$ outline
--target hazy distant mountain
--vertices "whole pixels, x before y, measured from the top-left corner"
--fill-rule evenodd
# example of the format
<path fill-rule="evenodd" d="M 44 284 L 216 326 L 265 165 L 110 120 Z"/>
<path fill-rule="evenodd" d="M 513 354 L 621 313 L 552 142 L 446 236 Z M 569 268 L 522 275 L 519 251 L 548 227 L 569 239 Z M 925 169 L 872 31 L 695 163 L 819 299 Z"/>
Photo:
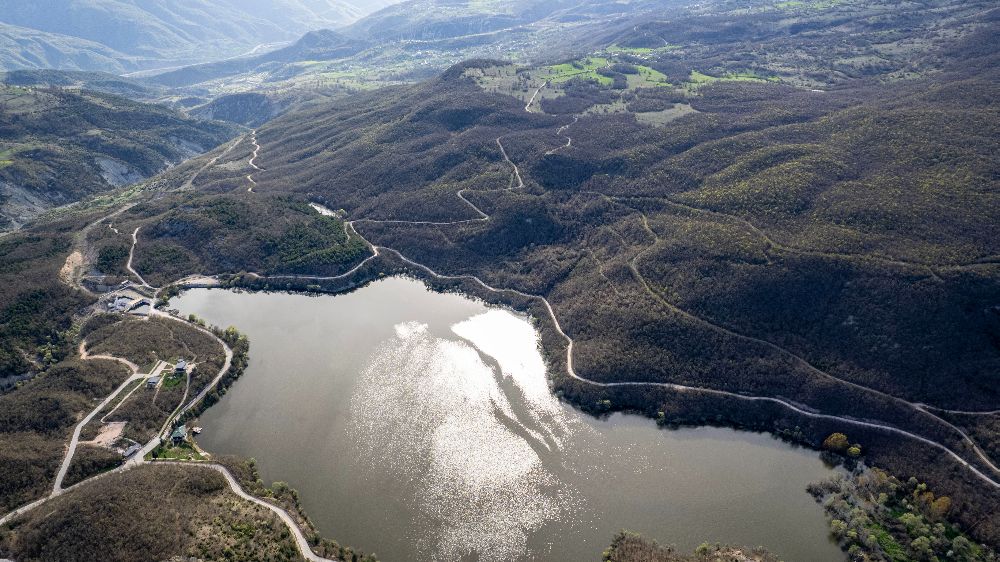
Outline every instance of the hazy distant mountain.
<path fill-rule="evenodd" d="M 0 31 L 0 45 L 5 46 L 0 61 L 3 69 L 56 67 L 85 70 L 123 70 L 195 63 L 241 54 L 260 45 L 294 40 L 311 30 L 343 26 L 371 12 L 392 4 L 395 0 L 39 0 L 28 2 L 21 0 L 0 0 Z"/>
<path fill-rule="evenodd" d="M 421 40 L 438 39 L 494 31 L 535 21 L 559 10 L 580 3 L 567 0 L 498 0 L 490 2 L 480 2 L 464 0 L 409 0 L 371 15 L 345 29 L 346 34 L 378 40 L 416 39 Z"/>
<path fill-rule="evenodd" d="M 135 68 L 136 62 L 130 57 L 99 43 L 78 38 L 0 23 L 0 69 L 58 68 L 72 70 L 92 70 L 112 72 L 124 72 Z"/>
<path fill-rule="evenodd" d="M 190 66 L 167 72 L 153 77 L 151 81 L 168 86 L 175 87 L 195 84 L 206 80 L 226 77 L 254 70 L 263 65 L 281 64 L 307 60 L 327 60 L 350 56 L 359 52 L 368 46 L 366 42 L 349 38 L 338 32 L 326 29 L 309 32 L 293 44 L 261 55 L 245 57 Z"/>

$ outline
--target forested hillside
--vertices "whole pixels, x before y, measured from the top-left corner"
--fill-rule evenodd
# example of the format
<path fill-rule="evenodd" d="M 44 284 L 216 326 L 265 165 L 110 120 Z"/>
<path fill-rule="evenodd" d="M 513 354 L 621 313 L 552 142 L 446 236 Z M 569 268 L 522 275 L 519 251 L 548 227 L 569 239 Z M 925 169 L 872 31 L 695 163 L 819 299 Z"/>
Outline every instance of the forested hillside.
<path fill-rule="evenodd" d="M 777 562 L 777 558 L 762 548 L 746 548 L 714 546 L 707 543 L 703 544 L 692 554 L 680 553 L 670 546 L 664 546 L 633 533 L 623 531 L 617 535 L 603 555 L 603 562 Z"/>
<path fill-rule="evenodd" d="M 85 91 L 0 85 L 0 229 L 16 228 L 50 207 L 66 204 L 108 189 L 136 182 L 215 146 L 236 134 L 237 129 L 231 125 L 193 120 L 160 106 L 138 103 L 116 96 Z"/>
<path fill-rule="evenodd" d="M 17 537 L 0 530 L 0 545 L 17 554 L 18 560 L 33 561 L 59 560 L 78 561 L 101 559 L 111 561 L 202 559 L 207 560 L 235 559 L 298 562 L 302 560 L 283 523 L 267 510 L 240 499 L 230 492 L 223 477 L 208 468 L 167 466 L 151 466 L 124 474 L 116 474 L 83 488 L 79 494 L 60 498 L 54 502 L 49 517 L 30 518 L 19 527 Z"/>

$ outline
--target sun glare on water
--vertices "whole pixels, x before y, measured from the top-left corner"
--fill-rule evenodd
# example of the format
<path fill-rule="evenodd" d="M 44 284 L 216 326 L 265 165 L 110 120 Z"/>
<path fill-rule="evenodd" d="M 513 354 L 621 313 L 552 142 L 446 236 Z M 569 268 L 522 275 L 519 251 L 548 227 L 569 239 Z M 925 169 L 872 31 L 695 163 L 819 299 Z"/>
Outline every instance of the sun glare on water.
<path fill-rule="evenodd" d="M 572 491 L 549 470 L 539 452 L 547 453 L 556 447 L 567 426 L 561 408 L 547 387 L 544 362 L 538 350 L 536 333 L 528 321 L 503 310 L 491 310 L 452 326 L 452 331 L 465 341 L 452 341 L 432 336 L 424 323 L 408 322 L 395 325 L 395 336 L 386 342 L 368 365 L 352 397 L 351 430 L 362 447 L 360 454 L 374 465 L 389 467 L 401 478 L 416 483 L 417 491 L 412 500 L 418 513 L 437 524 L 424 526 L 430 534 L 412 538 L 424 557 L 431 559 L 457 559 L 474 552 L 484 561 L 513 559 L 526 552 L 529 534 L 551 520 L 567 515 L 574 505 Z M 515 391 L 523 399 L 511 400 L 506 393 Z"/>

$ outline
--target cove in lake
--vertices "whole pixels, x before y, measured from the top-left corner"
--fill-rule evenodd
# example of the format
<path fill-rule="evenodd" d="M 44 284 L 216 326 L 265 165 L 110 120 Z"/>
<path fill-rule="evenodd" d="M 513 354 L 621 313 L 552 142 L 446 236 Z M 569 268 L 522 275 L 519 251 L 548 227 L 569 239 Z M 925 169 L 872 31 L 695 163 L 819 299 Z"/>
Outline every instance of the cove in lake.
<path fill-rule="evenodd" d="M 194 289 L 174 299 L 170 305 L 220 326 L 236 326 L 251 339 L 250 365 L 224 398 L 202 416 L 200 445 L 213 453 L 255 457 L 264 481 L 285 481 L 299 491 L 303 505 L 322 534 L 391 562 L 414 560 L 514 560 L 597 561 L 617 530 L 626 528 L 689 552 L 703 541 L 766 546 L 786 561 L 842 562 L 845 558 L 830 539 L 821 509 L 804 490 L 807 483 L 833 475 L 814 451 L 796 448 L 768 435 L 708 427 L 667 431 L 642 417 L 618 414 L 597 420 L 559 402 L 549 390 L 536 332 L 526 317 L 454 294 L 434 293 L 415 280 L 388 278 L 346 295 L 328 296 Z"/>

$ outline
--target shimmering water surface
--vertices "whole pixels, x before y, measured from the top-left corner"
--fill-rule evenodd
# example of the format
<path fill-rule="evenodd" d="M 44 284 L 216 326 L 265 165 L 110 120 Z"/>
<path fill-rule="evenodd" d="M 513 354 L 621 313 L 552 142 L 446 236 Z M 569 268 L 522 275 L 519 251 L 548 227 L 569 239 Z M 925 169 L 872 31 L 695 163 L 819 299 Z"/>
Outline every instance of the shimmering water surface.
<path fill-rule="evenodd" d="M 660 430 L 648 419 L 617 414 L 605 420 L 591 418 L 558 401 L 549 390 L 535 332 L 527 318 L 456 295 L 433 293 L 416 281 L 391 277 L 350 294 L 335 297 L 197 289 L 176 298 L 172 305 L 221 326 L 235 325 L 251 338 L 251 356 L 246 374 L 202 419 L 201 445 L 216 454 L 233 453 L 256 458 L 264 481 L 286 481 L 300 492 L 302 503 L 323 534 L 389 561 L 430 560 L 513 560 L 596 561 L 617 530 L 627 528 L 690 552 L 703 541 L 768 546 L 787 561 L 842 562 L 843 556 L 829 540 L 822 512 L 805 491 L 806 483 L 832 475 L 815 452 L 794 448 L 769 436 L 717 428 Z"/>

